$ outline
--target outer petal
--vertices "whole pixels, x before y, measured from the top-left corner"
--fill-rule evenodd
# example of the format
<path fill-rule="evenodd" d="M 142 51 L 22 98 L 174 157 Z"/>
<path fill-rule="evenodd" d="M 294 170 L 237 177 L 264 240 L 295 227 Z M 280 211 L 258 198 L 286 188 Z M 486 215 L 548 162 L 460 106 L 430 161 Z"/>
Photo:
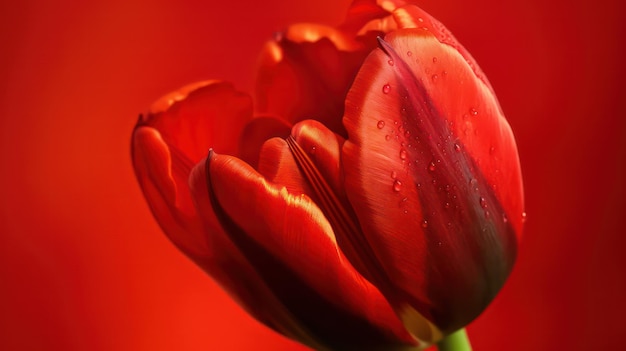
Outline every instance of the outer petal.
<path fill-rule="evenodd" d="M 237 137 L 244 125 L 251 117 L 251 99 L 246 95 L 236 92 L 229 83 L 207 81 L 189 85 L 163 97 L 154 104 L 150 112 L 140 117 L 133 134 L 132 145 L 133 164 L 137 178 L 154 216 L 170 239 L 183 251 L 196 260 L 210 252 L 203 234 L 202 225 L 191 200 L 188 185 L 188 179 L 192 168 L 203 156 L 211 146 L 226 152 L 235 152 L 237 148 Z"/>
<path fill-rule="evenodd" d="M 194 167 L 189 180 L 189 184 L 195 205 L 203 226 L 202 228 L 211 253 L 202 257 L 197 263 L 250 314 L 264 324 L 282 334 L 317 349 L 324 349 L 310 332 L 285 306 L 258 273 L 256 268 L 253 264 L 231 240 L 224 230 L 217 217 L 213 203 L 211 199 L 212 193 L 207 185 L 208 169 L 206 159 Z"/>
<path fill-rule="evenodd" d="M 266 113 L 283 117 L 292 123 L 306 119 L 317 119 L 335 132 L 345 136 L 345 130 L 341 122 L 346 94 L 364 58 L 371 49 L 347 36 L 342 32 L 326 26 L 307 24 L 293 25 L 284 33 L 277 36 L 277 40 L 269 42 L 265 47 L 261 57 L 256 89 L 255 108 L 258 113 Z"/>
<path fill-rule="evenodd" d="M 287 310 L 324 345 L 333 349 L 345 349 L 348 345 L 360 349 L 376 349 L 381 346 L 390 347 L 405 347 L 416 342 L 406 331 L 380 292 L 357 273 L 338 249 L 331 227 L 315 204 L 305 195 L 292 195 L 283 187 L 269 183 L 253 169 L 234 157 L 212 154 L 208 164 L 208 183 L 214 209 L 232 241 L 248 260 L 257 273 Z"/>
<path fill-rule="evenodd" d="M 402 300 L 447 333 L 466 325 L 483 310 L 503 284 L 512 267 L 516 250 L 515 234 L 521 231 L 521 208 L 523 204 L 520 169 L 512 133 L 501 113 L 495 97 L 455 48 L 442 43 L 426 29 L 407 29 L 394 32 L 366 60 L 348 95 L 344 120 L 350 138 L 344 145 L 344 165 L 347 193 L 363 228 L 364 240 L 369 243 L 388 276 L 391 287 L 382 288 L 402 311 Z M 474 114 L 480 112 L 474 123 L 480 123 L 479 136 L 465 132 L 465 114 Z M 488 158 L 480 159 L 493 144 L 498 146 Z"/>

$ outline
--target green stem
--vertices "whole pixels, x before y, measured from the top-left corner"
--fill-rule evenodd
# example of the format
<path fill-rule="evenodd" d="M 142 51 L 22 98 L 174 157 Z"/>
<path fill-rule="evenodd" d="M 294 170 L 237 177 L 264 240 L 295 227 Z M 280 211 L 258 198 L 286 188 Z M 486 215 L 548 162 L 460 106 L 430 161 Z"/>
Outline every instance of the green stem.
<path fill-rule="evenodd" d="M 438 350 L 441 351 L 471 351 L 472 349 L 466 332 L 464 328 L 459 330 L 454 333 L 449 335 L 437 344 Z"/>

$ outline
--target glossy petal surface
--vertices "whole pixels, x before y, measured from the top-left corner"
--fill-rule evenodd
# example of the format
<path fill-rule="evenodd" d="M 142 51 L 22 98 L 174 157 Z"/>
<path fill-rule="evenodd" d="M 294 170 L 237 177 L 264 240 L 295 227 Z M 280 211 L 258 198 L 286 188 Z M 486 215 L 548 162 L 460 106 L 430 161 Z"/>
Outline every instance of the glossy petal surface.
<path fill-rule="evenodd" d="M 202 159 L 209 147 L 213 146 L 228 152 L 236 152 L 237 143 L 225 130 L 239 133 L 252 114 L 251 98 L 235 91 L 230 84 L 216 81 L 206 81 L 188 85 L 165 96 L 156 102 L 146 115 L 141 116 L 133 133 L 132 148 L 133 164 L 137 178 L 153 213 L 160 225 L 171 240 L 186 253 L 196 260 L 210 252 L 201 229 L 202 225 L 193 205 L 187 184 L 191 170 L 196 163 Z"/>
<path fill-rule="evenodd" d="M 329 347 L 340 348 L 349 346 L 363 348 L 402 342 L 409 344 L 414 342 L 379 291 L 356 272 L 338 248 L 330 225 L 317 206 L 308 196 L 301 194 L 290 194 L 284 187 L 270 183 L 247 164 L 231 156 L 213 154 L 208 163 L 209 174 L 207 179 L 212 195 L 219 207 L 214 209 L 231 240 L 250 262 L 263 280 L 290 312 L 323 344 Z"/>
<path fill-rule="evenodd" d="M 524 204 L 521 195 L 521 182 L 511 184 L 510 179 L 519 179 L 520 175 L 516 151 L 510 130 L 491 92 L 475 74 L 464 58 L 451 46 L 443 44 L 425 29 L 405 29 L 390 34 L 366 60 L 348 96 L 344 122 L 350 136 L 344 147 L 344 166 L 347 192 L 363 228 L 364 238 L 374 249 L 391 282 L 394 299 L 404 300 L 445 332 L 450 332 L 468 323 L 480 313 L 502 285 L 512 266 L 516 250 L 515 225 L 508 219 Z M 499 163 L 498 173 L 491 166 L 491 161 L 481 160 L 482 150 L 489 149 L 492 141 L 501 145 L 514 146 L 499 149 L 511 163 Z M 484 129 L 485 139 L 477 139 L 480 134 L 466 133 L 465 114 L 473 115 Z M 511 195 L 499 197 L 498 189 L 515 189 Z"/>

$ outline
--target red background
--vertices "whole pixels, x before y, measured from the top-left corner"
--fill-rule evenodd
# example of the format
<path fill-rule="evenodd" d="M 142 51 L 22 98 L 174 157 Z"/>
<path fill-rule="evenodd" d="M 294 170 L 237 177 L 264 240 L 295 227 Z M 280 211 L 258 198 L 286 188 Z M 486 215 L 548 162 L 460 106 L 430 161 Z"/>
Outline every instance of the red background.
<path fill-rule="evenodd" d="M 0 3 L 0 350 L 305 350 L 268 330 L 243 313 L 216 285 L 169 243 L 152 218 L 136 184 L 129 159 L 129 137 L 137 116 L 157 97 L 188 82 L 208 78 L 228 79 L 241 89 L 250 91 L 258 51 L 272 33 L 297 20 L 336 24 L 341 21 L 349 2 L 272 0 L 262 1 L 55 1 L 26 0 Z M 475 57 L 489 77 L 518 139 L 526 189 L 528 220 L 516 270 L 497 300 L 468 329 L 476 350 L 574 350 L 619 349 L 626 306 L 626 230 L 625 225 L 626 91 L 624 6 L 618 0 L 572 1 L 423 0 L 420 5 L 446 24 Z"/>

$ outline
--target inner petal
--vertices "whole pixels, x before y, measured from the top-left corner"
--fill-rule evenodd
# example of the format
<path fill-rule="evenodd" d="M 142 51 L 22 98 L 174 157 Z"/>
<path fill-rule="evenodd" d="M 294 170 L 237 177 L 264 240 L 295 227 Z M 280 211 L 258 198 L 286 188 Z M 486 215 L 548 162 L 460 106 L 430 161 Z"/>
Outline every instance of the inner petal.
<path fill-rule="evenodd" d="M 286 141 L 303 177 L 309 185 L 312 192 L 312 196 L 330 223 L 341 249 L 358 271 L 368 280 L 378 285 L 386 279 L 382 269 L 379 265 L 369 244 L 364 238 L 358 222 L 346 198 L 342 188 L 337 188 L 340 179 L 325 176 L 332 173 L 333 165 L 339 165 L 339 144 L 331 142 L 336 137 L 331 131 L 317 129 L 321 134 L 311 133 L 311 129 L 315 129 L 323 126 L 310 123 L 315 121 L 304 121 L 309 124 L 305 126 L 300 125 L 295 127 L 292 133 Z M 316 144 L 305 149 L 303 145 L 315 143 Z M 315 135 L 319 137 L 317 141 L 310 139 Z M 333 144 L 337 150 L 331 150 Z M 327 156 L 318 158 L 318 154 Z M 335 187 L 330 184 L 335 183 Z"/>

